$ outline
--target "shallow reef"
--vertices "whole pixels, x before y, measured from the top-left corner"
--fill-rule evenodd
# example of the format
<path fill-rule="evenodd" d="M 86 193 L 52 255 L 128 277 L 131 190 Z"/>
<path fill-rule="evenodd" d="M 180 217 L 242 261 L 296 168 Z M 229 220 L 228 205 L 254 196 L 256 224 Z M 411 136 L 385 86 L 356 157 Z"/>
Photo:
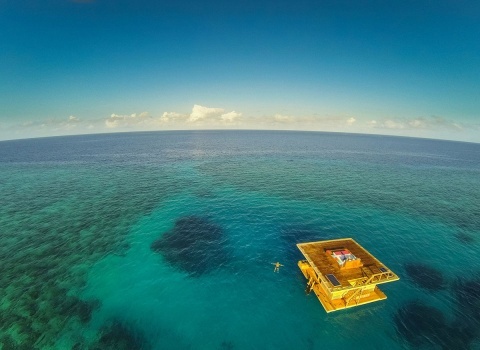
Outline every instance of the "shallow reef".
<path fill-rule="evenodd" d="M 18 349 L 17 343 L 14 340 L 10 335 L 4 335 L 4 336 L 0 338 L 0 343 L 2 350 L 14 350 Z"/>
<path fill-rule="evenodd" d="M 173 266 L 194 276 L 198 276 L 212 271 L 227 262 L 228 258 L 225 248 L 225 236 L 222 228 L 208 218 L 197 216 L 187 216 L 181 218 L 176 221 L 173 229 L 165 233 L 151 244 L 151 250 L 162 254 L 166 261 Z"/>
<path fill-rule="evenodd" d="M 21 169 L 12 173 L 11 177 L 4 176 L 2 187 L 2 205 L 0 209 L 0 286 L 0 348 L 27 349 L 55 348 L 55 344 L 62 334 L 78 334 L 91 319 L 92 315 L 101 304 L 95 300 L 82 300 L 79 296 L 86 282 L 88 269 L 96 262 L 109 254 L 123 255 L 129 248 L 125 241 L 131 224 L 154 208 L 163 196 L 177 189 L 180 184 L 166 182 L 158 185 L 155 192 L 146 184 L 159 177 L 159 172 L 123 172 L 114 167 L 115 172 L 95 166 L 78 167 L 63 164 L 59 165 L 32 165 L 27 173 Z"/>
<path fill-rule="evenodd" d="M 91 300 L 87 301 L 81 300 L 76 297 L 68 296 L 57 300 L 60 304 L 56 305 L 58 312 L 62 315 L 69 317 L 76 316 L 79 318 L 80 322 L 84 324 L 89 322 L 91 318 L 93 311 L 101 306 L 101 302 L 97 300 Z"/>
<path fill-rule="evenodd" d="M 412 282 L 416 284 L 416 285 L 429 291 L 438 291 L 444 289 L 446 284 L 444 277 L 440 271 L 430 266 L 426 265 L 422 263 L 408 263 L 404 265 L 404 266 L 407 273 Z"/>

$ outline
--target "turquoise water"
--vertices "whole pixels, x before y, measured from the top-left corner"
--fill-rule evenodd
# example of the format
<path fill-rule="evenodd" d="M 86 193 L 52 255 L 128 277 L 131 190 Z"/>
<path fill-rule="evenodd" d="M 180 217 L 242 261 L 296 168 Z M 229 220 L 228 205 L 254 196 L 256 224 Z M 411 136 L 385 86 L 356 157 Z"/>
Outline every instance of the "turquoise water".
<path fill-rule="evenodd" d="M 374 136 L 320 133 L 203 131 L 97 135 L 0 142 L 0 258 L 0 341 L 3 349 L 315 349 L 346 347 L 360 349 L 469 349 L 480 349 L 480 144 Z M 400 276 L 400 281 L 382 286 L 388 300 L 327 315 L 314 295 L 305 296 L 305 281 L 296 264 L 301 257 L 294 243 L 352 236 Z M 275 260 L 284 265 L 278 274 L 272 273 Z"/>

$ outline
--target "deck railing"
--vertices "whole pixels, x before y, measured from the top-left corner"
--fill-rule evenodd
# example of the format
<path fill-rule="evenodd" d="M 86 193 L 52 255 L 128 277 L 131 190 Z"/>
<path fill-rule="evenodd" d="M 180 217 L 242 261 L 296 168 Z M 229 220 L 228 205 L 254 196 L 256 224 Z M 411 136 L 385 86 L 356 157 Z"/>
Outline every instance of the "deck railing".
<path fill-rule="evenodd" d="M 387 272 L 382 272 L 374 274 L 370 276 L 366 276 L 355 281 L 353 286 L 355 287 L 357 286 L 366 285 L 374 283 L 378 283 L 395 277 L 395 275 L 390 271 L 385 271 Z"/>

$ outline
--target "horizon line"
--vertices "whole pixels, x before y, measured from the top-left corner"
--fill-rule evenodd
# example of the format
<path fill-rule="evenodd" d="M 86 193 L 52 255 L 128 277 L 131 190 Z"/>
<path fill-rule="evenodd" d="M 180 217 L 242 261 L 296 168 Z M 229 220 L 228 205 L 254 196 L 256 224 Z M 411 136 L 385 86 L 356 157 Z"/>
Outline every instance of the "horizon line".
<path fill-rule="evenodd" d="M 252 132 L 273 132 L 312 133 L 335 134 L 351 135 L 374 136 L 381 137 L 404 138 L 423 140 L 438 141 L 452 142 L 474 144 L 478 145 L 480 142 L 462 140 L 422 137 L 403 135 L 380 134 L 372 133 L 353 132 L 335 131 L 308 130 L 288 129 L 250 129 L 246 128 L 238 129 L 222 129 L 183 129 L 161 130 L 129 130 L 121 131 L 117 130 L 114 132 L 100 132 L 84 133 L 59 135 L 43 136 L 20 138 L 2 139 L 0 142 L 18 141 L 55 138 L 89 136 L 108 135 L 129 134 L 142 133 L 158 133 L 181 132 L 207 132 L 211 131 L 220 132 L 243 132 L 247 131 Z"/>

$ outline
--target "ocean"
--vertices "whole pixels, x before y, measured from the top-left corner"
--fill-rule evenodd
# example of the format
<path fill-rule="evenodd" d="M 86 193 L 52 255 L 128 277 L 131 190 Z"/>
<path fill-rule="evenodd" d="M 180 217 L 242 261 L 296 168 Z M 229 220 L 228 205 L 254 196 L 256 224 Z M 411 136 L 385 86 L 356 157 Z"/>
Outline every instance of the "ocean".
<path fill-rule="evenodd" d="M 480 349 L 480 144 L 385 136 L 311 132 L 249 131 L 176 131 L 108 134 L 0 141 L 0 349 L 337 349 Z M 327 314 L 314 294 L 305 295 L 306 281 L 296 264 L 302 257 L 295 243 L 351 236 L 397 274 L 401 280 L 381 286 L 388 300 Z M 273 262 L 284 264 L 278 273 L 273 273 Z"/>

